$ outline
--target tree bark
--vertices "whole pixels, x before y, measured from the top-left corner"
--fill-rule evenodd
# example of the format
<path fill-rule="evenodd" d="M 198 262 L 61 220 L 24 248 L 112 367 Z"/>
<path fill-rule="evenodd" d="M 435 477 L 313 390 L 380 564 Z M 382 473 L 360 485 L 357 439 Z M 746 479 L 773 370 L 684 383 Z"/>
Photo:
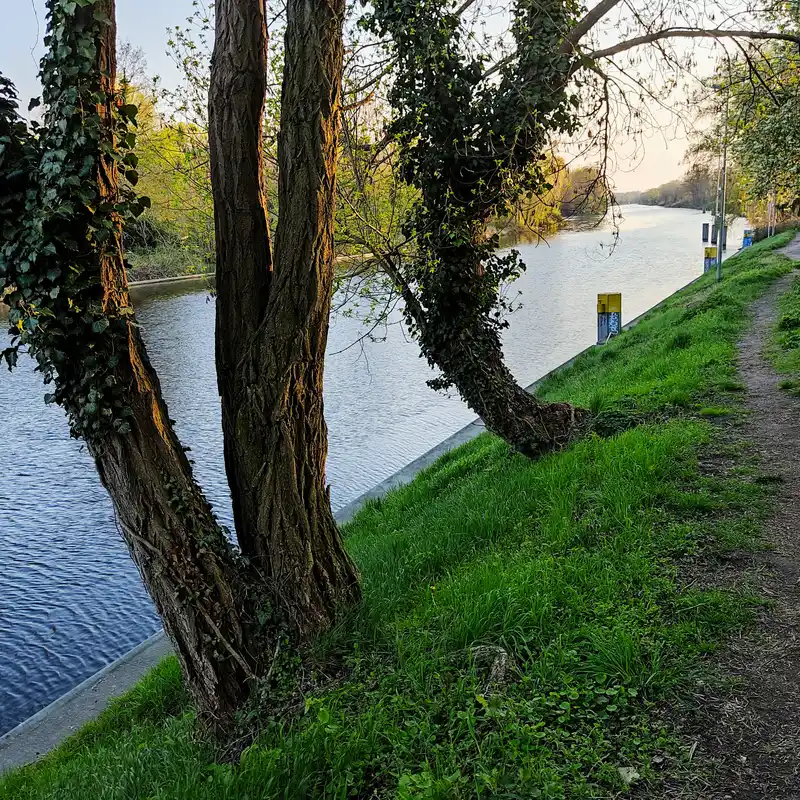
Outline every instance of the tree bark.
<path fill-rule="evenodd" d="M 562 448 L 584 432 L 588 419 L 588 411 L 565 403 L 544 403 L 519 385 L 505 363 L 500 344 L 479 343 L 468 333 L 462 336 L 454 336 L 445 346 L 439 345 L 432 359 L 446 377 L 457 389 L 462 398 L 482 419 L 488 430 L 498 435 L 524 456 L 534 458 Z"/>
<path fill-rule="evenodd" d="M 455 386 L 462 398 L 482 419 L 489 430 L 502 438 L 517 451 L 531 458 L 563 448 L 587 429 L 589 412 L 566 403 L 544 403 L 520 386 L 505 363 L 498 325 L 492 317 L 496 292 L 481 260 L 481 240 L 486 234 L 478 221 L 475 242 L 456 248 L 439 247 L 436 253 L 446 253 L 447 257 L 440 257 L 435 271 L 416 287 L 418 292 L 404 291 L 406 297 L 405 314 L 429 364 L 441 371 L 442 377 L 429 382 L 435 389 Z M 488 279 L 490 289 L 480 285 Z"/>
<path fill-rule="evenodd" d="M 236 516 L 237 535 L 243 552 L 264 576 L 296 639 L 302 643 L 330 626 L 342 608 L 359 600 L 358 574 L 345 549 L 332 514 L 325 476 L 327 432 L 323 409 L 323 371 L 333 279 L 333 230 L 343 50 L 341 33 L 344 10 L 343 0 L 290 0 L 288 4 L 279 155 L 279 217 L 273 266 L 267 230 L 260 125 L 264 99 L 266 32 L 262 0 L 224 0 L 217 5 L 217 24 L 210 96 L 212 176 L 218 244 L 217 329 L 218 372 L 226 442 L 226 463 Z"/>
<path fill-rule="evenodd" d="M 109 433 L 87 443 L 103 483 L 112 498 L 120 529 L 176 651 L 185 677 L 202 716 L 215 725 L 225 726 L 250 692 L 250 682 L 258 670 L 256 611 L 258 592 L 252 575 L 240 564 L 193 477 L 190 464 L 171 425 L 156 373 L 152 368 L 132 315 L 122 315 L 127 321 L 127 352 L 122 352 L 114 378 L 127 389 L 125 401 L 132 411 L 130 433 Z M 112 234 L 99 253 L 104 311 L 112 318 L 131 308 L 122 249 L 121 220 L 117 219 Z M 107 99 L 97 109 L 106 124 L 109 152 L 115 152 L 112 106 L 115 84 L 115 24 L 105 26 L 97 46 L 97 64 L 101 91 Z M 105 154 L 98 159 L 97 180 L 102 199 L 112 205 L 119 200 L 119 183 L 117 162 Z M 78 13 L 103 12 L 111 20 L 115 20 L 115 0 L 101 0 Z"/>
<path fill-rule="evenodd" d="M 215 45 L 212 59 L 209 98 L 209 143 L 215 223 L 216 259 L 216 366 L 221 405 L 226 470 L 231 492 L 235 529 L 244 553 L 253 553 L 258 531 L 253 512 L 260 500 L 252 491 L 252 480 L 264 463 L 262 443 L 264 438 L 262 415 L 250 416 L 250 402 L 261 393 L 257 363 L 272 274 L 272 253 L 266 209 L 262 137 L 267 75 L 267 30 L 264 0 L 220 0 L 215 7 Z"/>

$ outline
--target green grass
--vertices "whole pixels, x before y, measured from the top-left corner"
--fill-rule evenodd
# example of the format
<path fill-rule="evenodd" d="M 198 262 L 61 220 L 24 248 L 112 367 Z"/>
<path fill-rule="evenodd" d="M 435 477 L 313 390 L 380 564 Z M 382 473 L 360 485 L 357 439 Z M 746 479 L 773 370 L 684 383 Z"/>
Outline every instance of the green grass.
<path fill-rule="evenodd" d="M 151 248 L 139 250 L 133 249 L 126 252 L 129 280 L 135 281 L 179 277 L 186 275 L 209 273 L 213 272 L 215 266 L 208 259 L 208 252 L 203 248 L 186 243 L 169 241 L 159 244 Z"/>
<path fill-rule="evenodd" d="M 795 280 L 790 289 L 779 300 L 779 312 L 777 322 L 773 330 L 768 353 L 778 372 L 790 376 L 778 382 L 779 387 L 793 394 L 800 394 L 800 280 Z"/>
<path fill-rule="evenodd" d="M 628 333 L 592 351 L 542 385 L 541 394 L 594 408 L 614 436 L 586 438 L 562 453 L 530 463 L 487 434 L 442 458 L 410 484 L 367 506 L 346 528 L 347 544 L 362 570 L 365 602 L 318 646 L 319 663 L 338 663 L 337 677 L 306 697 L 294 715 L 267 722 L 258 740 L 244 751 L 240 764 L 215 763 L 211 747 L 200 739 L 173 660 L 167 662 L 136 689 L 43 762 L 0 779 L 0 798 L 254 800 L 262 798 L 610 798 L 627 789 L 620 769 L 631 768 L 648 780 L 652 755 L 678 752 L 673 734 L 664 725 L 659 703 L 672 702 L 702 673 L 704 658 L 732 631 L 748 623 L 758 599 L 713 588 L 685 588 L 678 564 L 702 565 L 716 550 L 753 544 L 770 490 L 740 450 L 722 442 L 711 416 L 738 408 L 742 391 L 735 370 L 735 343 L 748 321 L 748 305 L 791 265 L 770 251 L 790 235 L 757 245 L 728 263 L 724 283 L 717 287 L 706 277 L 669 300 Z M 740 460 L 741 468 L 716 477 L 700 474 L 698 456 L 723 452 Z M 488 681 L 492 661 L 505 652 L 509 664 L 498 682 Z"/>

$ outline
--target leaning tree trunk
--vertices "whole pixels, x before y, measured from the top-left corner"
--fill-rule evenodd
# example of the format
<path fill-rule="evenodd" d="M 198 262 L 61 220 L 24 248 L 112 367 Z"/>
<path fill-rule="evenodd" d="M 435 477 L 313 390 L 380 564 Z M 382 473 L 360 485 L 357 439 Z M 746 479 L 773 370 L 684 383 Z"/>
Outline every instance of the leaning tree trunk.
<path fill-rule="evenodd" d="M 474 244 L 438 249 L 439 260 L 435 270 L 420 282 L 418 295 L 405 283 L 406 315 L 430 364 L 441 371 L 442 378 L 430 382 L 435 387 L 455 386 L 462 398 L 482 419 L 488 429 L 502 438 L 520 453 L 533 458 L 564 447 L 585 431 L 589 412 L 566 403 L 545 403 L 521 387 L 505 363 L 500 336 L 501 326 L 491 313 L 498 291 L 484 271 L 480 255 L 485 249 L 480 242 L 485 236 L 482 225 L 476 221 L 477 234 Z"/>
<path fill-rule="evenodd" d="M 339 610 L 359 599 L 358 578 L 333 518 L 326 479 L 327 431 L 323 411 L 323 370 L 333 278 L 333 228 L 343 49 L 342 44 L 343 0 L 290 0 L 288 4 L 279 155 L 279 219 L 273 265 L 266 214 L 261 129 L 266 73 L 266 26 L 263 0 L 221 0 L 216 7 L 217 18 L 209 104 L 211 157 L 217 243 L 217 363 L 225 439 L 226 467 L 233 500 L 237 534 L 242 551 L 261 570 L 297 641 L 305 641 L 331 625 Z"/>
<path fill-rule="evenodd" d="M 127 388 L 125 402 L 131 410 L 129 433 L 110 432 L 87 442 L 103 483 L 112 498 L 120 529 L 177 653 L 187 683 L 202 715 L 213 724 L 225 725 L 247 697 L 257 664 L 254 609 L 257 599 L 252 583 L 237 560 L 192 474 L 190 463 L 171 425 L 156 374 L 148 360 L 144 345 L 132 317 L 122 251 L 120 219 L 116 219 L 111 234 L 99 252 L 104 311 L 110 318 L 127 319 L 127 352 L 122 352 L 113 378 Z M 113 23 L 104 27 L 97 46 L 97 67 L 101 91 L 107 99 L 97 108 L 103 120 L 109 152 L 115 152 L 112 106 L 114 93 L 116 28 Z M 97 180 L 101 199 L 111 205 L 119 201 L 118 163 L 106 153 L 97 160 Z M 115 17 L 114 0 L 101 0 L 78 13 L 103 12 L 112 22 Z"/>
<path fill-rule="evenodd" d="M 574 58 L 572 45 L 561 49 L 572 19 L 569 4 L 543 5 L 535 0 L 518 0 L 510 12 L 513 19 L 509 32 L 517 51 L 482 74 L 463 44 L 463 32 L 458 16 L 421 14 L 416 3 L 376 3 L 372 19 L 378 33 L 392 48 L 394 78 L 388 95 L 395 112 L 390 129 L 404 180 L 418 190 L 418 200 L 404 228 L 413 238 L 413 254 L 405 263 L 388 267 L 404 297 L 406 318 L 427 360 L 443 374 L 430 384 L 435 388 L 456 387 L 465 401 L 483 418 L 487 426 L 517 450 L 532 457 L 565 445 L 584 429 L 588 413 L 565 404 L 546 405 L 520 388 L 503 361 L 501 338 L 507 306 L 501 295 L 502 284 L 518 275 L 521 266 L 513 253 L 500 253 L 489 223 L 507 214 L 516 203 L 550 189 L 543 161 L 555 133 L 570 132 L 574 111 L 566 88 Z M 485 80 L 496 72 L 489 92 Z"/>
<path fill-rule="evenodd" d="M 463 335 L 448 337 L 448 342 L 439 342 L 431 353 L 433 362 L 456 388 L 469 407 L 481 417 L 488 430 L 499 436 L 519 452 L 531 458 L 565 447 L 585 430 L 588 415 L 585 410 L 566 403 L 545 403 L 520 386 L 505 363 L 499 342 L 487 342 L 482 331 L 466 331 Z"/>

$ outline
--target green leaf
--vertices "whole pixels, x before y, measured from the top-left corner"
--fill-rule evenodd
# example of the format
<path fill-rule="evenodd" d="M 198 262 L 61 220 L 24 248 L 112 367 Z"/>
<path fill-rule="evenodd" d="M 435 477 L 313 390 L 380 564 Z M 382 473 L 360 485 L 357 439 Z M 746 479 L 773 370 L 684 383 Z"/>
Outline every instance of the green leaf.
<path fill-rule="evenodd" d="M 101 317 L 103 318 L 98 319 L 93 322 L 92 327 L 93 332 L 98 333 L 98 334 L 104 332 L 109 326 L 109 320 L 105 317 Z"/>
<path fill-rule="evenodd" d="M 17 365 L 18 359 L 18 352 L 16 347 L 10 347 L 2 351 L 1 357 L 5 359 L 8 367 L 9 371 L 13 369 Z"/>

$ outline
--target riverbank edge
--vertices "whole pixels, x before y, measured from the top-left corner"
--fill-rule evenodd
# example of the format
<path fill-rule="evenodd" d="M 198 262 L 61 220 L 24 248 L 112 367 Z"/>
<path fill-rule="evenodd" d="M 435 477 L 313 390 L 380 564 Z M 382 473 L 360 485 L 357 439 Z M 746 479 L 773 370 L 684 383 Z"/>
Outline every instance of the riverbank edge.
<path fill-rule="evenodd" d="M 140 287 L 156 286 L 160 284 L 168 284 L 193 281 L 207 280 L 211 280 L 215 278 L 215 272 L 204 272 L 200 273 L 192 273 L 184 275 L 168 277 L 160 277 L 146 280 L 130 281 L 129 287 L 134 289 Z"/>
<path fill-rule="evenodd" d="M 171 653 L 171 645 L 162 630 L 102 669 L 47 706 L 0 737 L 0 774 L 33 762 L 45 755 L 89 721 L 100 715 L 109 701 L 131 689 L 163 658 Z M 478 418 L 443 441 L 333 514 L 338 524 L 345 525 L 368 501 L 382 498 L 393 489 L 406 484 L 446 453 L 474 439 L 486 430 L 482 420 Z M 703 278 L 702 274 L 682 286 L 640 315 L 622 326 L 622 331 L 629 330 L 656 311 L 676 294 Z M 545 374 L 525 388 L 531 392 L 555 373 L 568 368 L 579 358 L 600 345 L 592 344 Z"/>

